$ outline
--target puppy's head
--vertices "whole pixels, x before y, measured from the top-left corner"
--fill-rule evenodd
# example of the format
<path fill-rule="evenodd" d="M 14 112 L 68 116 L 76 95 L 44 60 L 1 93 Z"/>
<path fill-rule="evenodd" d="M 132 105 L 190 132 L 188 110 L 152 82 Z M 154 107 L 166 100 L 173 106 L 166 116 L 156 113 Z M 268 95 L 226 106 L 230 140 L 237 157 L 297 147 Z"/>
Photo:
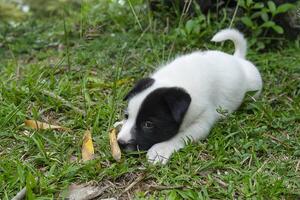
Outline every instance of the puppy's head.
<path fill-rule="evenodd" d="M 147 150 L 152 146 L 157 143 L 168 140 L 178 133 L 178 131 L 189 106 L 191 101 L 190 95 L 182 89 L 177 87 L 159 87 L 155 84 L 155 80 L 151 78 L 145 78 L 136 83 L 132 90 L 126 95 L 125 100 L 128 100 L 128 105 L 127 110 L 125 113 L 125 120 L 122 128 L 118 136 L 118 142 L 121 148 L 126 151 L 139 150 Z"/>

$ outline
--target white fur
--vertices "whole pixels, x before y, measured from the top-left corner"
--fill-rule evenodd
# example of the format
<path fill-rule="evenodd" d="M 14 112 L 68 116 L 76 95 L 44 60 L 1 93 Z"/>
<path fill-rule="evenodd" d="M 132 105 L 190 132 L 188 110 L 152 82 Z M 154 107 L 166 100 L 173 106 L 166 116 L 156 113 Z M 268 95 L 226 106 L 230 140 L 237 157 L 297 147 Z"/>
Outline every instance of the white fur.
<path fill-rule="evenodd" d="M 186 139 L 191 139 L 195 141 L 207 137 L 212 126 L 221 116 L 216 109 L 221 108 L 226 110 L 230 113 L 237 109 L 242 102 L 246 92 L 251 91 L 257 91 L 256 96 L 259 94 L 262 88 L 262 80 L 259 72 L 252 63 L 244 59 L 246 52 L 246 41 L 241 33 L 232 29 L 227 29 L 221 31 L 214 36 L 212 40 L 218 42 L 229 39 L 233 41 L 235 45 L 235 52 L 233 56 L 219 51 L 199 51 L 186 55 L 178 57 L 170 63 L 160 68 L 151 76 L 155 81 L 153 85 L 135 96 L 129 101 L 128 108 L 129 118 L 124 124 L 117 138 L 127 141 L 131 140 L 131 135 L 130 131 L 134 124 L 139 109 L 141 104 L 147 95 L 152 91 L 161 87 L 179 87 L 184 88 L 191 97 L 192 101 L 186 113 L 177 135 L 167 141 L 155 144 L 148 150 L 147 155 L 149 161 L 153 163 L 160 162 L 164 164 L 174 152 L 184 147 Z"/>

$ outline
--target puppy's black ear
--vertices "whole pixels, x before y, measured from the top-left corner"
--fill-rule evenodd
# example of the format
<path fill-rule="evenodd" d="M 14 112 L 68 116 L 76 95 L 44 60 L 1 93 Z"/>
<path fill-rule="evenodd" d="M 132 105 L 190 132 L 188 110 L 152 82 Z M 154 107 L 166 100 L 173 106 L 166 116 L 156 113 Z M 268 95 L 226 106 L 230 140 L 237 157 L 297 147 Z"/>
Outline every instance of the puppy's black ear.
<path fill-rule="evenodd" d="M 169 108 L 175 121 L 178 123 L 181 123 L 186 112 L 191 102 L 191 98 L 189 94 L 184 90 L 180 88 L 176 87 L 171 87 L 173 88 L 168 88 L 166 92 L 164 93 L 164 97 L 163 97 Z"/>
<path fill-rule="evenodd" d="M 137 94 L 141 92 L 149 87 L 153 84 L 155 80 L 151 78 L 147 77 L 148 78 L 144 78 L 138 81 L 135 85 L 132 90 L 130 90 L 128 94 L 125 96 L 123 100 L 128 100 Z"/>

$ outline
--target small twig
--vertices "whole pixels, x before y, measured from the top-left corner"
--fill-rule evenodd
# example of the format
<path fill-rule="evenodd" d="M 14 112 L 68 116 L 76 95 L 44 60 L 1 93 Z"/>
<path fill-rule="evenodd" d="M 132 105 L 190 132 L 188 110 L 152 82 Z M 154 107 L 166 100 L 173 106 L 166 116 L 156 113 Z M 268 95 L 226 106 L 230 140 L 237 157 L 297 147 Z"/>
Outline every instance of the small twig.
<path fill-rule="evenodd" d="M 144 174 L 142 174 L 128 186 L 118 195 L 121 196 L 121 194 L 125 193 L 131 189 L 137 184 L 145 178 L 147 176 Z"/>
<path fill-rule="evenodd" d="M 226 188 L 228 187 L 228 184 L 223 181 L 217 177 L 215 176 L 213 176 L 213 179 L 219 184 L 223 187 Z"/>
<path fill-rule="evenodd" d="M 187 5 L 185 13 L 187 13 L 188 12 L 193 1 L 191 0 L 187 3 L 189 4 Z"/>
<path fill-rule="evenodd" d="M 12 199 L 13 200 L 21 200 L 25 198 L 26 192 L 26 187 L 25 187 L 17 193 Z"/>
<path fill-rule="evenodd" d="M 138 16 L 137 16 L 133 6 L 131 2 L 131 0 L 128 0 L 129 5 L 132 12 L 138 24 L 140 29 L 143 30 L 142 26 L 139 20 Z"/>
<path fill-rule="evenodd" d="M 70 58 L 69 47 L 70 49 L 68 33 L 66 24 L 65 15 L 65 10 L 64 8 L 63 19 L 64 32 L 64 36 L 66 47 L 66 53 L 67 59 L 68 69 L 69 73 L 71 70 Z"/>
<path fill-rule="evenodd" d="M 248 167 L 250 168 L 252 161 L 253 157 L 252 159 L 252 155 L 251 155 L 249 160 Z"/>
<path fill-rule="evenodd" d="M 86 112 L 74 106 L 68 101 L 52 92 L 45 90 L 41 90 L 41 94 L 42 92 L 43 94 L 53 98 L 61 102 L 66 106 L 72 109 L 78 113 L 82 115 L 86 115 Z"/>
<path fill-rule="evenodd" d="M 180 186 L 171 186 L 157 185 L 150 185 L 149 188 L 149 190 L 166 190 L 181 189 L 186 187 L 182 185 Z"/>
<path fill-rule="evenodd" d="M 288 95 L 284 92 L 284 93 L 281 94 L 277 96 L 270 99 L 269 102 L 270 103 L 271 103 L 276 100 L 280 98 L 281 97 Z"/>
<path fill-rule="evenodd" d="M 134 45 L 135 46 L 138 44 L 144 35 L 150 28 L 150 26 L 146 27 L 140 36 L 136 41 Z"/>
<path fill-rule="evenodd" d="M 243 173 L 241 171 L 232 167 L 226 167 L 236 173 L 241 174 L 239 173 Z"/>
<path fill-rule="evenodd" d="M 300 159 L 297 163 L 295 172 L 296 171 L 297 172 L 299 170 L 300 164 Z"/>
<path fill-rule="evenodd" d="M 171 48 L 170 48 L 168 56 L 167 61 L 169 61 L 171 56 L 172 52 L 174 49 L 175 42 L 174 42 L 171 44 Z"/>
<path fill-rule="evenodd" d="M 230 23 L 229 28 L 232 28 L 232 25 L 236 17 L 237 12 L 239 7 L 239 1 L 237 1 L 237 4 L 235 8 L 233 16 Z"/>
<path fill-rule="evenodd" d="M 265 133 L 264 134 L 264 135 L 279 143 L 285 147 L 289 149 L 291 147 L 289 145 L 275 137 L 275 136 Z"/>
<path fill-rule="evenodd" d="M 183 18 L 187 13 L 190 8 L 192 1 L 193 0 L 186 0 L 184 4 L 184 6 L 180 17 L 178 27 L 180 25 L 183 19 Z"/>
<path fill-rule="evenodd" d="M 256 174 L 261 172 L 264 167 L 268 162 L 270 160 L 267 159 L 261 166 L 252 176 L 251 178 L 254 178 L 252 177 L 256 176 Z"/>

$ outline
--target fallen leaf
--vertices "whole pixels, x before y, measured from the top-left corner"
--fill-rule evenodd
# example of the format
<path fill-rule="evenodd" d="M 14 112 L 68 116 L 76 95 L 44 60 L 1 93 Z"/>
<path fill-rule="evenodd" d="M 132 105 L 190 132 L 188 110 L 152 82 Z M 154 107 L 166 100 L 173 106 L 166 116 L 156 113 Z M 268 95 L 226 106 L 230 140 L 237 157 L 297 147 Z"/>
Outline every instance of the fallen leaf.
<path fill-rule="evenodd" d="M 61 199 L 78 200 L 87 200 L 94 199 L 102 194 L 109 186 L 99 187 L 101 186 L 94 186 L 86 184 L 76 185 L 77 184 L 74 184 L 70 185 L 67 191 L 62 192 L 60 196 L 63 198 Z"/>
<path fill-rule="evenodd" d="M 48 124 L 49 123 L 42 122 L 35 120 L 25 120 L 25 124 L 26 126 L 31 128 L 34 129 L 43 129 L 43 130 L 47 129 L 51 129 L 60 130 L 69 131 L 70 129 L 60 126 Z"/>
<path fill-rule="evenodd" d="M 119 162 L 121 159 L 121 151 L 119 146 L 117 142 L 116 133 L 116 128 L 113 128 L 109 133 L 110 144 L 111 150 L 112 155 L 115 160 Z"/>
<path fill-rule="evenodd" d="M 87 131 L 85 131 L 83 139 L 82 150 L 82 159 L 84 162 L 90 160 L 92 160 L 94 157 L 94 149 L 92 140 L 91 133 L 88 129 Z"/>

